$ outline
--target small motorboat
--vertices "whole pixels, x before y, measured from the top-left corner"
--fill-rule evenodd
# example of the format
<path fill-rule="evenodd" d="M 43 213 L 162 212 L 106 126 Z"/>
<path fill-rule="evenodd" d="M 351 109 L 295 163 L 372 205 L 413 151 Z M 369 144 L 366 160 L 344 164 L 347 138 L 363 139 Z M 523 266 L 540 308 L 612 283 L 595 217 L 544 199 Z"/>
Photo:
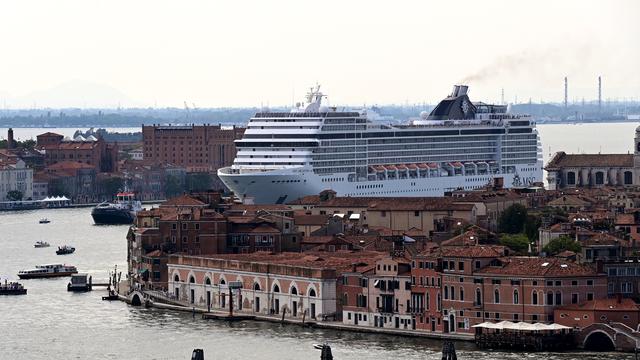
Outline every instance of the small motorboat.
<path fill-rule="evenodd" d="M 8 282 L 6 279 L 4 284 L 0 284 L 0 295 L 26 295 L 28 290 L 24 288 L 23 285 L 17 282 Z"/>
<path fill-rule="evenodd" d="M 58 247 L 58 250 L 56 250 L 56 254 L 58 255 L 62 255 L 71 254 L 75 252 L 75 248 L 67 245 L 62 245 L 64 246 Z"/>
<path fill-rule="evenodd" d="M 51 221 L 46 218 L 43 218 L 39 220 L 39 223 L 42 224 L 47 224 L 51 222 Z"/>
<path fill-rule="evenodd" d="M 35 248 L 42 248 L 49 247 L 50 245 L 48 242 L 44 241 L 37 241 L 34 245 Z"/>

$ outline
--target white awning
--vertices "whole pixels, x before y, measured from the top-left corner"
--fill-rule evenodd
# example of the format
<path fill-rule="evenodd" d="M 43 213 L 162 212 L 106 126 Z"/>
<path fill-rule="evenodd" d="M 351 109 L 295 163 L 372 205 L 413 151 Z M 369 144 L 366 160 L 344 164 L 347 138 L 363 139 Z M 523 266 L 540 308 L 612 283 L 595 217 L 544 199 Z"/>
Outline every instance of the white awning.
<path fill-rule="evenodd" d="M 565 330 L 572 329 L 569 327 L 558 324 L 549 324 L 537 323 L 533 324 L 524 322 L 518 322 L 516 323 L 508 321 L 503 321 L 496 323 L 484 322 L 480 324 L 474 325 L 471 327 L 476 328 L 494 329 L 503 330 L 507 330 L 530 331 L 548 331 Z"/>

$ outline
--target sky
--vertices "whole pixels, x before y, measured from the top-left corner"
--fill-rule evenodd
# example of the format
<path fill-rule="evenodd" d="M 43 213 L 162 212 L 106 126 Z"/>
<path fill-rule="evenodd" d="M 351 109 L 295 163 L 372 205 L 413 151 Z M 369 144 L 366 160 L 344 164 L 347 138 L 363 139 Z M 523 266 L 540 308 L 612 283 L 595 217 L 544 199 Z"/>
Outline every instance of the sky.
<path fill-rule="evenodd" d="M 563 77 L 569 77 L 569 101 L 594 100 L 597 96 L 597 76 L 603 76 L 603 99 L 640 98 L 640 1 L 543 0 L 369 1 L 194 0 L 174 1 L 21 0 L 0 2 L 0 105 L 6 108 L 31 107 L 146 107 L 183 106 L 184 102 L 198 107 L 281 106 L 300 101 L 310 86 L 320 83 L 331 105 L 355 105 L 436 103 L 450 92 L 453 83 L 468 83 L 472 100 L 499 101 L 502 88 L 507 102 L 560 102 L 563 98 Z"/>

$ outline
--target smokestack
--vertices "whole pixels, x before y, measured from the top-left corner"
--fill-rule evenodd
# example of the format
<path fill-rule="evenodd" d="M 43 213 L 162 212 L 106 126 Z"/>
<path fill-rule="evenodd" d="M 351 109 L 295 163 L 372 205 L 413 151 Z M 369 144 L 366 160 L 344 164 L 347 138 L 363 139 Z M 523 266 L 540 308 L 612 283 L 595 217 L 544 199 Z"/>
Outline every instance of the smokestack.
<path fill-rule="evenodd" d="M 564 78 L 564 104 L 565 110 L 568 106 L 568 80 L 566 76 Z"/>
<path fill-rule="evenodd" d="M 601 76 L 598 76 L 598 111 L 600 114 L 601 110 L 602 90 Z"/>

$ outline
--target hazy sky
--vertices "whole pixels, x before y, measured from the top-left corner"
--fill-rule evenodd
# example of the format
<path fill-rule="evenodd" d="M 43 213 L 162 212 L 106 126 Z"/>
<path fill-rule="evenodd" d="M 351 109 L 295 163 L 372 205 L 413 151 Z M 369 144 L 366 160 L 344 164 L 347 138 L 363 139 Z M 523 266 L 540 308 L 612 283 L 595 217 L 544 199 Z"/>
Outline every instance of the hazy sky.
<path fill-rule="evenodd" d="M 160 1 L 23 0 L 0 2 L 0 99 L 8 106 L 117 106 L 181 106 L 184 100 L 200 107 L 284 105 L 299 100 L 309 86 L 319 81 L 333 105 L 436 102 L 449 93 L 452 84 L 468 78 L 473 100 L 497 101 L 504 86 L 507 101 L 529 101 L 562 101 L 564 75 L 569 76 L 570 100 L 593 99 L 597 96 L 596 78 L 602 74 L 604 98 L 640 97 L 640 1 L 532 1 L 331 1 L 249 1 Z"/>

